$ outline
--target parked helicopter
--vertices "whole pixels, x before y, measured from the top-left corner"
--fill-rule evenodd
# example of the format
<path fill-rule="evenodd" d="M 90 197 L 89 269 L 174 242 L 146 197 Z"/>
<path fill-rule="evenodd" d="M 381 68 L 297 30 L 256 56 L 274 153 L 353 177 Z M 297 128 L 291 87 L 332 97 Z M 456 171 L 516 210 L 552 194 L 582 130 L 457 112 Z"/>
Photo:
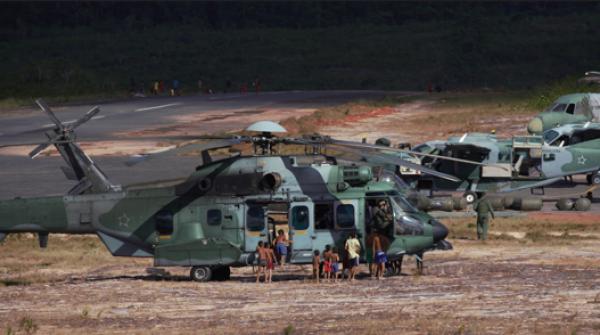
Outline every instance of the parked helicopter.
<path fill-rule="evenodd" d="M 550 146 L 554 147 L 571 149 L 572 158 L 577 157 L 577 161 L 573 160 L 570 166 L 565 165 L 561 169 L 573 169 L 582 174 L 586 174 L 588 184 L 593 185 L 600 185 L 600 175 L 598 171 L 600 170 L 600 123 L 595 123 L 588 122 L 580 124 L 569 124 L 548 130 L 543 133 L 544 142 Z"/>
<path fill-rule="evenodd" d="M 288 261 L 295 264 L 310 263 L 313 250 L 321 250 L 327 245 L 341 246 L 350 231 L 357 231 L 362 243 L 371 232 L 369 211 L 372 204 L 383 199 L 390 205 L 393 221 L 385 232 L 390 241 L 387 255 L 390 260 L 401 260 L 404 255 L 415 255 L 421 268 L 423 253 L 429 250 L 452 248 L 446 240 L 448 229 L 438 221 L 411 206 L 392 180 L 382 175 L 375 178 L 371 166 L 343 166 L 338 164 L 335 157 L 324 154 L 324 150 L 330 146 L 342 151 L 369 151 L 389 163 L 408 167 L 446 179 L 458 181 L 455 177 L 394 157 L 378 154 L 376 150 L 355 142 L 339 141 L 328 137 L 290 138 L 274 136 L 286 130 L 277 124 L 263 121 L 254 124 L 246 130 L 259 134 L 254 136 L 221 137 L 207 143 L 194 143 L 161 154 L 168 154 L 179 151 L 200 150 L 203 161 L 185 181 L 167 185 L 163 182 L 141 186 L 122 186 L 113 184 L 89 156 L 85 154 L 75 140 L 75 128 L 90 120 L 100 110 L 96 107 L 74 123 L 63 124 L 43 101 L 37 100 L 39 106 L 56 125 L 52 133 L 47 133 L 49 140 L 38 145 L 30 154 L 33 158 L 50 145 L 54 145 L 67 164 L 66 175 L 78 182 L 66 195 L 31 198 L 18 198 L 0 201 L 0 242 L 8 233 L 29 232 L 38 233 L 40 247 L 47 247 L 49 233 L 96 234 L 114 256 L 153 257 L 155 266 L 174 266 L 191 267 L 190 275 L 193 280 L 229 279 L 231 266 L 243 266 L 255 263 L 255 251 L 258 241 L 271 242 L 275 231 L 281 228 L 288 229 L 292 243 Z M 253 145 L 253 155 L 237 155 L 215 160 L 208 151 L 244 143 Z M 277 155 L 277 145 L 297 145 L 305 147 L 306 153 L 299 155 Z M 431 158 L 467 163 L 466 160 L 423 154 Z M 138 160 L 153 156 L 141 155 Z"/>
<path fill-rule="evenodd" d="M 540 135 L 547 130 L 562 125 L 573 123 L 582 123 L 594 120 L 598 120 L 600 116 L 600 94 L 594 93 L 577 93 L 562 96 L 557 99 L 545 110 L 532 119 L 528 124 L 527 129 L 530 134 Z"/>
<path fill-rule="evenodd" d="M 574 174 L 597 174 L 599 166 L 600 152 L 592 141 L 572 146 L 555 146 L 545 143 L 543 136 L 517 136 L 507 139 L 498 139 L 495 134 L 477 133 L 468 133 L 458 137 L 452 137 L 445 141 L 431 141 L 415 146 L 411 152 L 417 154 L 412 157 L 421 162 L 421 164 L 434 170 L 459 177 L 460 181 L 446 180 L 423 174 L 417 170 L 413 170 L 396 168 L 396 173 L 412 187 L 418 190 L 427 190 L 431 191 L 442 190 L 462 192 L 468 203 L 474 203 L 480 194 L 490 192 L 509 192 L 518 190 L 540 188 Z M 481 165 L 467 164 L 455 161 L 440 160 L 435 157 L 420 156 L 425 153 L 463 159 L 482 163 Z M 381 152 L 391 156 L 407 155 L 405 150 L 388 147 L 380 147 Z M 366 161 L 373 161 L 370 157 Z"/>

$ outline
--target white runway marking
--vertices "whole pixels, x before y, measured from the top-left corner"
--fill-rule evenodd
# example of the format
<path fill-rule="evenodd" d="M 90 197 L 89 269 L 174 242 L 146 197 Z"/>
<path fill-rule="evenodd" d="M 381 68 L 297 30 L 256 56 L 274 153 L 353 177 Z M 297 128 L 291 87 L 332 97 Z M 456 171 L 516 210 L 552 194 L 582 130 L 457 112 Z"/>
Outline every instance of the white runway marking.
<path fill-rule="evenodd" d="M 170 107 L 182 105 L 181 101 L 176 103 L 173 103 L 164 105 L 148 107 L 135 109 L 134 112 L 141 112 L 145 111 L 161 109 Z"/>
<path fill-rule="evenodd" d="M 102 119 L 106 117 L 106 115 L 99 115 L 91 118 L 91 120 L 95 120 Z M 77 121 L 76 119 L 72 120 L 61 122 L 66 125 L 71 124 Z M 52 123 L 50 123 L 42 126 L 42 128 L 48 128 L 53 127 L 56 125 Z"/>

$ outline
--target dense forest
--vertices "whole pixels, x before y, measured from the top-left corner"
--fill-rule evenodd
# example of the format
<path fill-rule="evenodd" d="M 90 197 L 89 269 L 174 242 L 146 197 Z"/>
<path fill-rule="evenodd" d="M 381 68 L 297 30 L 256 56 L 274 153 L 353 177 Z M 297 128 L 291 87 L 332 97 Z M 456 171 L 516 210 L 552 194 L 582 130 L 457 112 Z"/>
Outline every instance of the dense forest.
<path fill-rule="evenodd" d="M 233 90 L 259 77 L 264 90 L 298 89 L 423 89 L 431 84 L 447 89 L 474 89 L 483 87 L 517 89 L 528 88 L 600 67 L 600 3 L 515 2 L 504 3 L 291 2 L 15 2 L 2 4 L 0 15 L 0 48 L 3 60 L 0 64 L 0 98 L 27 98 L 40 95 L 69 97 L 102 94 L 125 94 L 130 90 L 148 90 L 155 80 L 180 81 L 184 93 L 198 91 L 198 80 L 202 80 L 204 89 Z"/>

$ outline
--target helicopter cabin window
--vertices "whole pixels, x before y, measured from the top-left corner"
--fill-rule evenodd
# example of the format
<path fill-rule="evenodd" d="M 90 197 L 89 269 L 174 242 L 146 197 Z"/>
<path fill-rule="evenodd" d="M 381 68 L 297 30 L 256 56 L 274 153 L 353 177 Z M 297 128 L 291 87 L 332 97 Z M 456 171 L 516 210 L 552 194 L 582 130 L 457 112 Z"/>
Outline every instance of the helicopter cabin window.
<path fill-rule="evenodd" d="M 295 231 L 296 230 L 304 230 L 308 229 L 309 225 L 309 212 L 308 207 L 304 206 L 297 206 L 292 208 L 292 225 Z"/>
<path fill-rule="evenodd" d="M 315 204 L 315 212 L 314 214 L 315 218 L 314 223 L 315 221 L 315 229 L 320 230 L 330 230 L 334 228 L 333 211 L 333 204 Z"/>
<path fill-rule="evenodd" d="M 572 114 L 570 115 L 574 114 L 575 108 L 575 104 L 569 104 L 566 110 L 567 115 L 568 114 Z"/>
<path fill-rule="evenodd" d="M 173 231 L 173 212 L 164 210 L 158 212 L 155 216 L 155 228 L 160 236 L 167 236 L 172 235 Z"/>
<path fill-rule="evenodd" d="M 557 104 L 552 110 L 552 112 L 563 112 L 567 106 L 567 104 Z"/>
<path fill-rule="evenodd" d="M 264 209 L 259 206 L 252 206 L 248 208 L 247 213 L 246 225 L 248 230 L 256 232 L 259 231 L 263 231 L 265 227 L 265 216 Z"/>
<path fill-rule="evenodd" d="M 355 222 L 354 210 L 354 206 L 350 204 L 339 204 L 336 209 L 336 221 L 338 229 L 350 229 L 354 228 Z"/>
<path fill-rule="evenodd" d="M 207 224 L 211 226 L 217 226 L 221 224 L 222 217 L 221 210 L 217 209 L 211 209 L 207 211 Z"/>

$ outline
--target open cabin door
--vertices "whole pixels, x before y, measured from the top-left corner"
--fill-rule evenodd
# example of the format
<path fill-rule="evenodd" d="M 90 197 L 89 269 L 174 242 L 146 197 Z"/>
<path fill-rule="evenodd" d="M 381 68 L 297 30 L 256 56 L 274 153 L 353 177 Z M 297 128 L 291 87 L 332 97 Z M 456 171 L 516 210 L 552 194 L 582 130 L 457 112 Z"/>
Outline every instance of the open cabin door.
<path fill-rule="evenodd" d="M 528 179 L 538 179 L 543 177 L 542 170 L 542 153 L 543 139 L 539 136 L 514 136 L 512 144 L 512 152 L 511 165 L 513 177 Z"/>
<path fill-rule="evenodd" d="M 313 241 L 316 237 L 314 229 L 314 204 L 311 202 L 294 202 L 289 209 L 289 229 L 291 244 L 291 262 L 296 263 L 303 263 L 310 262 L 312 258 Z"/>

